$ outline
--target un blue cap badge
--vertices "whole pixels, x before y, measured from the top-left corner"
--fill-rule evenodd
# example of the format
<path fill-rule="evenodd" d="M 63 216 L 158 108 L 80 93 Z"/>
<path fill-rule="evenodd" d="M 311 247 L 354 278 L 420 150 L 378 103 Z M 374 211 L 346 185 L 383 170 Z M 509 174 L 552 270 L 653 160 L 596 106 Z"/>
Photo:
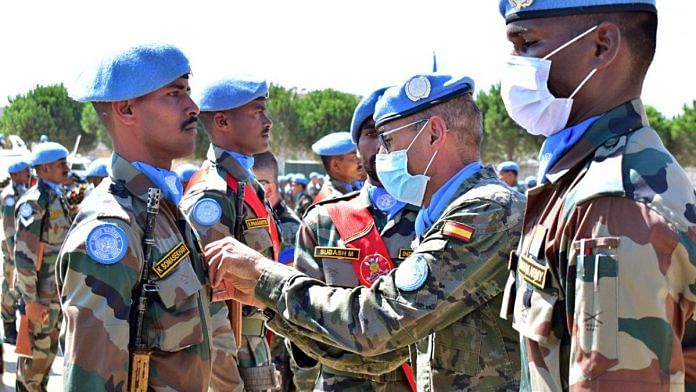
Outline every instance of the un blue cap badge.
<path fill-rule="evenodd" d="M 431 90 L 431 86 L 430 82 L 428 78 L 424 76 L 416 76 L 411 79 L 406 83 L 405 88 L 405 93 L 409 99 L 415 102 L 427 98 L 430 94 Z"/>
<path fill-rule="evenodd" d="M 193 218 L 195 222 L 203 226 L 210 226 L 218 222 L 221 216 L 222 212 L 221 208 L 218 202 L 214 200 L 209 198 L 205 198 L 200 200 L 195 204 L 193 212 Z"/>
<path fill-rule="evenodd" d="M 19 212 L 20 216 L 26 219 L 30 218 L 33 214 L 33 210 L 32 206 L 28 203 L 25 203 L 20 207 Z"/>
<path fill-rule="evenodd" d="M 87 238 L 86 243 L 86 249 L 89 256 L 94 260 L 101 264 L 109 265 L 119 262 L 125 255 L 128 245 L 128 240 L 126 234 L 121 228 L 114 224 L 104 223 L 92 229 Z"/>
<path fill-rule="evenodd" d="M 425 256 L 419 254 L 415 254 L 408 258 L 399 265 L 395 273 L 395 283 L 398 289 L 405 291 L 414 291 L 419 289 L 425 282 L 429 274 L 429 267 Z"/>
<path fill-rule="evenodd" d="M 532 5 L 534 1 L 535 0 L 509 0 L 510 5 L 515 8 L 518 9 L 526 8 Z"/>

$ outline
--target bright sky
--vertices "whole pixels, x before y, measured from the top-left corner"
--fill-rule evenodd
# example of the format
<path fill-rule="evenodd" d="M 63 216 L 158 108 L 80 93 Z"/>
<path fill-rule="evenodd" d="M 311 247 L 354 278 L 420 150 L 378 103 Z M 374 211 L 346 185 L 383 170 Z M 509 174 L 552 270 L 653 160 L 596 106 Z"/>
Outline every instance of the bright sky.
<path fill-rule="evenodd" d="M 167 41 L 179 46 L 190 57 L 194 74 L 192 87 L 207 75 L 251 73 L 287 87 L 312 89 L 332 88 L 361 95 L 381 86 L 396 83 L 415 73 L 431 71 L 432 50 L 437 52 L 440 72 L 469 74 L 476 82 L 479 90 L 495 83 L 510 47 L 505 38 L 503 21 L 499 14 L 496 0 L 410 1 L 375 0 L 325 1 L 292 0 L 240 1 L 181 0 L 61 1 L 5 0 L 0 3 L 0 107 L 7 104 L 7 97 L 26 92 L 35 85 L 70 81 L 88 63 L 106 49 L 142 42 Z M 696 16 L 696 2 L 692 0 L 658 0 L 660 19 L 658 50 L 644 89 L 643 100 L 670 116 L 679 113 L 683 105 L 696 99 L 696 40 L 689 26 Z"/>

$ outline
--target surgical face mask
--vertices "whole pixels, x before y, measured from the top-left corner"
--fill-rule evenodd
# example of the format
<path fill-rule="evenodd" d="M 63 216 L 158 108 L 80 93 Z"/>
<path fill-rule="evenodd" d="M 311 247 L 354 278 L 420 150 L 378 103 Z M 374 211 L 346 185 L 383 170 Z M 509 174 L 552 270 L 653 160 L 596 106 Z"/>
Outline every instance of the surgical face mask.
<path fill-rule="evenodd" d="M 550 57 L 597 29 L 598 26 L 594 26 L 561 46 L 543 58 L 511 56 L 508 61 L 501 82 L 501 95 L 506 108 L 511 118 L 531 134 L 549 137 L 566 127 L 569 119 L 574 97 L 596 72 L 596 68 L 591 71 L 568 98 L 557 98 L 548 90 L 548 83 L 551 65 Z"/>
<path fill-rule="evenodd" d="M 385 154 L 378 153 L 376 157 L 376 168 L 377 174 L 382 184 L 389 194 L 399 201 L 417 206 L 422 206 L 425 192 L 430 177 L 426 176 L 431 165 L 439 150 L 434 153 L 422 175 L 411 175 L 408 171 L 408 151 L 418 138 L 429 122 L 426 122 L 406 149 Z"/>

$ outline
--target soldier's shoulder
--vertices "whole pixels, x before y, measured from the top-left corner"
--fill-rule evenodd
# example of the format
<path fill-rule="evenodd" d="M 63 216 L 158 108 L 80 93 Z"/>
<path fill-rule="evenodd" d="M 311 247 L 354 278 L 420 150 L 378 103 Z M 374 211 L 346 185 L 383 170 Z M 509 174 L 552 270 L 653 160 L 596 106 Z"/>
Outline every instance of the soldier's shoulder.
<path fill-rule="evenodd" d="M 40 192 L 40 191 L 36 185 L 27 190 L 19 199 L 16 204 L 16 208 L 22 212 L 22 207 L 24 208 L 25 215 L 29 209 L 31 207 L 33 213 L 37 214 L 41 212 L 46 209 L 47 203 L 45 193 Z M 29 207 L 23 207 L 25 205 L 28 205 Z"/>
<path fill-rule="evenodd" d="M 6 186 L 0 191 L 0 200 L 3 200 L 8 197 L 11 196 L 16 197 L 14 188 L 11 183 Z"/>
<path fill-rule="evenodd" d="M 132 203 L 132 198 L 123 185 L 112 182 L 107 178 L 83 200 L 78 214 L 75 219 L 75 224 L 78 225 L 84 222 L 95 220 L 101 220 L 114 219 L 122 221 L 129 225 L 135 220 L 135 212 Z"/>
<path fill-rule="evenodd" d="M 306 220 L 309 218 L 314 217 L 325 214 L 324 209 L 325 206 L 341 202 L 349 201 L 355 199 L 360 195 L 360 191 L 349 192 L 351 193 L 342 194 L 338 193 L 334 196 L 330 198 L 325 199 L 312 204 L 306 211 L 302 219 Z"/>
<path fill-rule="evenodd" d="M 200 193 L 209 191 L 225 193 L 227 188 L 226 178 L 225 180 L 218 171 L 216 166 L 209 162 L 206 162 L 196 174 L 193 183 L 189 185 L 189 189 L 187 191 L 187 195 L 194 195 Z"/>
<path fill-rule="evenodd" d="M 450 206 L 466 206 L 472 204 L 494 204 L 506 209 L 511 209 L 523 207 L 526 200 L 524 195 L 510 187 L 497 177 L 492 167 L 485 167 L 471 179 L 473 183 L 470 188 L 463 192 L 452 202 Z"/>

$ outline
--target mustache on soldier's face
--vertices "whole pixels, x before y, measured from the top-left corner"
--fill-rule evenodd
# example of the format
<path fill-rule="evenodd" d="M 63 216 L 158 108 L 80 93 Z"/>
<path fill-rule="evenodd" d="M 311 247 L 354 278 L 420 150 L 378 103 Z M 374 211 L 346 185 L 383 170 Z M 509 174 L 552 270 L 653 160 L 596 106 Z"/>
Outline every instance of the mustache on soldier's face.
<path fill-rule="evenodd" d="M 198 117 L 196 116 L 191 116 L 183 123 L 181 129 L 184 130 L 192 124 L 197 124 L 198 120 Z"/>

